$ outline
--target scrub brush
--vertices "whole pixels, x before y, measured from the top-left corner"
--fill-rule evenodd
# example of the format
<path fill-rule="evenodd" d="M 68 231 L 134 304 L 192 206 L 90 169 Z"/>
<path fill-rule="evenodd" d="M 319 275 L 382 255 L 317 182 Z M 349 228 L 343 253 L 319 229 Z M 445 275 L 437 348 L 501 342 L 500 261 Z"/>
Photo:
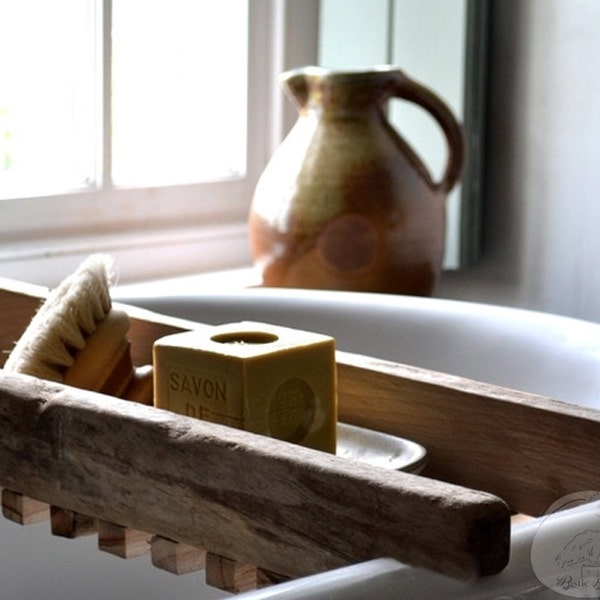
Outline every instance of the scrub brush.
<path fill-rule="evenodd" d="M 147 403 L 152 403 L 152 388 L 151 367 L 134 368 L 131 360 L 130 344 L 126 336 L 129 326 L 129 317 L 124 311 L 113 308 L 110 297 L 111 261 L 106 255 L 96 254 L 84 261 L 75 272 L 62 281 L 60 285 L 50 293 L 11 352 L 4 366 L 4 370 L 22 373 L 90 390 Z"/>

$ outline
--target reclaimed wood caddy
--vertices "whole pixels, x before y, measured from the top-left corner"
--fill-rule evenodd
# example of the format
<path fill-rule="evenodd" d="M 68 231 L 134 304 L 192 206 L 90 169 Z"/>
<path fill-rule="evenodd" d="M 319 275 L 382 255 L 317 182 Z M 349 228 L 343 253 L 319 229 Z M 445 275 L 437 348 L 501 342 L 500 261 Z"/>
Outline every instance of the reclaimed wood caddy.
<path fill-rule="evenodd" d="M 507 564 L 510 542 L 511 515 L 539 515 L 560 496 L 584 489 L 599 489 L 600 411 L 569 405 L 548 398 L 379 359 L 337 351 L 339 419 L 343 421 L 417 441 L 428 449 L 428 465 L 420 475 L 384 470 L 279 441 L 169 413 L 140 404 L 0 370 L 0 477 L 4 516 L 23 525 L 50 518 L 52 533 L 68 537 L 97 533 L 100 549 L 127 558 L 150 552 L 153 565 L 176 574 L 206 568 L 207 583 L 235 593 L 385 555 L 458 578 L 495 574 Z M 9 280 L 0 280 L 0 348 L 7 352 L 23 332 L 47 291 L 43 288 Z M 122 305 L 130 315 L 131 357 L 135 365 L 152 364 L 152 342 L 165 335 L 204 326 Z"/>

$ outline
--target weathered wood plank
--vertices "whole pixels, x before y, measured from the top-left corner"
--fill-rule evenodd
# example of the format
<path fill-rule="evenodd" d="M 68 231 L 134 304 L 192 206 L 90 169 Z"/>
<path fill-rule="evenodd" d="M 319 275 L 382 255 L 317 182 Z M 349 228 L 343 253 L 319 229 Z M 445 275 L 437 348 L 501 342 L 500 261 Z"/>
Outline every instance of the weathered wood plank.
<path fill-rule="evenodd" d="M 206 549 L 220 555 L 291 577 L 300 576 L 385 555 L 460 578 L 497 572 L 505 566 L 508 556 L 510 517 L 507 505 L 495 496 L 409 474 L 379 469 L 284 442 L 177 415 L 149 407 L 16 374 L 0 373 L 0 484 L 52 504 Z"/>
<path fill-rule="evenodd" d="M 600 470 L 595 457 L 600 456 L 600 411 L 559 402 L 548 398 L 441 373 L 359 355 L 337 352 L 339 412 L 340 420 L 415 440 L 428 448 L 428 460 L 425 475 L 498 495 L 507 501 L 514 511 L 532 515 L 541 515 L 553 501 L 566 494 L 584 489 L 600 489 Z"/>
<path fill-rule="evenodd" d="M 47 293 L 47 288 L 14 281 L 9 279 L 0 278 L 0 366 L 4 365 L 6 358 L 16 342 L 20 338 L 36 311 L 41 305 Z"/>

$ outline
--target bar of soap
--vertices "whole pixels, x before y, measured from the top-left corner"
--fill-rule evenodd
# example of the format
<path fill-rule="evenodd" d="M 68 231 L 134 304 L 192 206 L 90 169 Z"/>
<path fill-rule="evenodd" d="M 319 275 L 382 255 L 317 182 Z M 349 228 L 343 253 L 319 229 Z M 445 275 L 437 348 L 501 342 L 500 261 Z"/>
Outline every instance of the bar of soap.
<path fill-rule="evenodd" d="M 256 322 L 239 322 L 167 336 L 154 343 L 154 406 L 185 415 L 238 428 L 325 451 L 335 453 L 337 415 L 335 341 L 330 336 Z"/>

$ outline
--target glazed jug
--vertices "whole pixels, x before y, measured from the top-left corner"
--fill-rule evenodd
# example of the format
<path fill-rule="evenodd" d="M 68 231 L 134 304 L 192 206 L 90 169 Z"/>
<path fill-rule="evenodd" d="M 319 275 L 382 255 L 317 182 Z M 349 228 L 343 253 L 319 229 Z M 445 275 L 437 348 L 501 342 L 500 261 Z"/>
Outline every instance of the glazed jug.
<path fill-rule="evenodd" d="M 314 67 L 305 67 L 282 74 L 283 88 L 296 104 L 299 114 L 297 121 L 272 157 L 257 183 L 249 214 L 248 227 L 252 254 L 265 286 L 328 289 L 422 295 L 431 295 L 441 271 L 445 233 L 446 195 L 461 176 L 464 157 L 463 131 L 451 111 L 437 95 L 396 68 L 385 66 L 371 69 L 347 71 L 335 71 Z M 392 97 L 415 103 L 430 113 L 442 129 L 448 150 L 445 169 L 439 181 L 435 181 L 421 159 L 387 120 L 386 107 Z"/>

